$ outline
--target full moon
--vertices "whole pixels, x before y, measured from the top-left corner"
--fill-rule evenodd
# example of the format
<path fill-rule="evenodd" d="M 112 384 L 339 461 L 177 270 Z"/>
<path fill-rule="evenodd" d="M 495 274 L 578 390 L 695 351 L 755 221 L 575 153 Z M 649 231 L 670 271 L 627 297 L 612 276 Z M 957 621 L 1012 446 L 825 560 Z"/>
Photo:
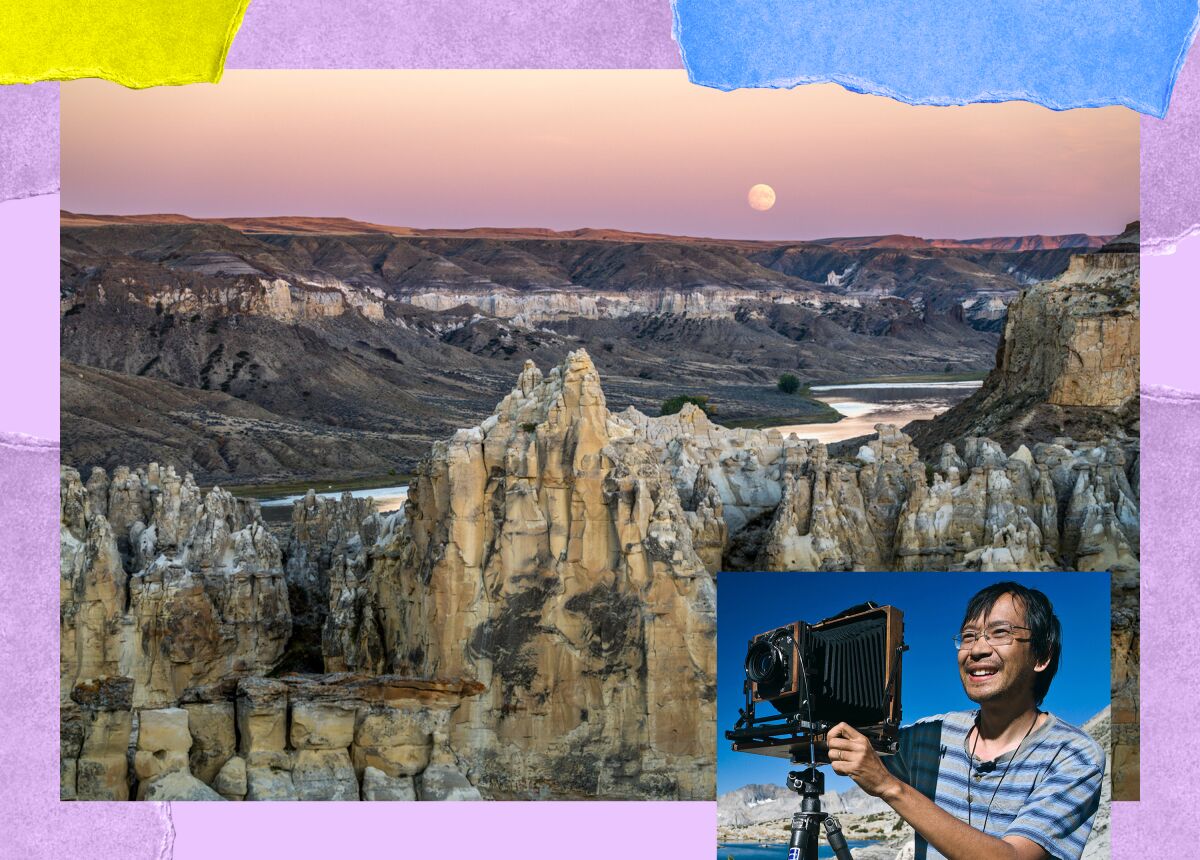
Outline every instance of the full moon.
<path fill-rule="evenodd" d="M 776 201 L 776 195 L 774 189 L 770 186 L 766 184 L 756 184 L 750 188 L 747 197 L 749 205 L 754 209 L 758 211 L 766 211 L 772 208 Z"/>

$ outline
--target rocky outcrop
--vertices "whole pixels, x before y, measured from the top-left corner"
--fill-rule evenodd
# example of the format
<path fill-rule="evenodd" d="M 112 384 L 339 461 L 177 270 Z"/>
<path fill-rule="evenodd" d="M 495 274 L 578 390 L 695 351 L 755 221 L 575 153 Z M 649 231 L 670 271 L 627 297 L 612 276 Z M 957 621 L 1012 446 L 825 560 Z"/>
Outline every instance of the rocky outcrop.
<path fill-rule="evenodd" d="M 1066 271 L 1055 279 L 1032 286 L 1010 304 L 995 366 L 977 393 L 932 421 L 915 422 L 906 429 L 927 457 L 945 442 L 960 443 L 969 436 L 987 436 L 1005 445 L 1046 441 L 1058 435 L 1089 441 L 1103 437 L 1136 438 L 1140 376 L 1140 261 L 1136 251 L 1101 251 L 1073 256 Z M 1137 241 L 1136 229 L 1127 234 Z"/>
<path fill-rule="evenodd" d="M 154 464 L 143 470 L 116 469 L 111 478 L 95 469 L 85 487 L 75 469 L 62 470 L 60 635 L 61 639 L 61 698 L 67 701 L 76 685 L 116 678 L 132 678 L 132 707 L 153 707 L 174 704 L 187 687 L 215 682 L 240 673 L 258 674 L 269 671 L 280 657 L 292 630 L 279 546 L 262 523 L 256 508 L 217 488 L 203 495 L 191 478 Z"/>
<path fill-rule="evenodd" d="M 826 445 L 769 430 L 725 429 L 690 404 L 673 417 L 649 418 L 630 408 L 613 419 L 651 444 L 672 478 L 692 526 L 694 546 L 703 547 L 708 569 L 829 570 L 1042 570 L 1057 569 L 1112 570 L 1137 575 L 1139 520 L 1137 493 L 1128 476 L 1137 448 L 1121 437 L 1083 444 L 1064 437 L 1029 447 L 1020 444 L 1009 454 L 990 439 L 970 437 L 958 448 L 945 444 L 936 459 L 923 459 L 909 436 L 884 423 L 852 455 L 833 455 Z"/>
<path fill-rule="evenodd" d="M 84 682 L 73 689 L 71 699 L 60 702 L 60 797 L 65 800 L 125 800 L 130 798 L 129 749 L 133 722 L 132 703 L 133 683 L 129 677 Z"/>
<path fill-rule="evenodd" d="M 1107 860 L 1111 855 L 1111 802 L 1115 792 L 1119 787 L 1113 781 L 1114 771 L 1121 767 L 1121 763 L 1114 762 L 1114 753 L 1118 745 L 1113 735 L 1112 706 L 1104 709 L 1085 723 L 1082 727 L 1100 746 L 1105 751 L 1106 761 L 1105 771 L 1101 791 L 1100 806 L 1093 821 L 1091 832 L 1083 854 L 1083 860 Z"/>
<path fill-rule="evenodd" d="M 232 800 L 480 799 L 479 792 L 457 768 L 448 748 L 448 725 L 454 709 L 481 689 L 473 683 L 337 674 L 311 676 L 287 675 L 278 680 L 256 677 L 187 690 L 182 707 L 132 708 L 128 696 L 133 685 L 79 688 L 76 700 L 63 706 L 63 799 Z"/>
<path fill-rule="evenodd" d="M 116 716 L 78 713 L 64 729 L 64 767 L 77 770 L 85 764 L 86 719 L 117 722 L 103 734 L 113 748 L 137 750 L 132 771 L 113 758 L 113 796 L 146 796 L 149 791 L 183 790 L 185 773 L 228 799 L 375 798 L 459 799 L 536 796 L 711 797 L 714 717 L 713 581 L 691 539 L 706 521 L 718 554 L 723 530 L 711 505 L 686 512 L 654 448 L 607 412 L 594 367 L 583 353 L 546 378 L 531 367 L 491 421 L 436 447 L 413 486 L 406 514 L 383 517 L 349 497 L 328 503 L 311 496 L 296 504 L 284 583 L 279 550 L 254 511 L 215 489 L 206 496 L 168 470 L 97 472 L 86 486 L 68 469 L 63 479 L 64 582 L 64 690 L 79 690 L 84 671 L 104 679 L 128 668 L 128 701 Z M 244 639 L 224 611 L 193 612 L 169 626 L 188 630 L 195 660 L 170 671 L 172 638 L 131 637 L 180 604 L 174 594 L 134 588 L 151 571 L 164 570 L 197 593 L 220 596 L 222 611 L 249 560 L 248 547 L 259 549 L 257 570 L 284 613 L 255 618 L 256 640 Z M 279 622 L 291 631 L 285 583 L 305 637 L 320 626 L 320 656 L 327 667 L 363 670 L 387 690 L 363 699 L 364 687 L 265 679 L 297 637 L 269 635 Z M 413 707 L 399 707 L 391 671 L 418 678 Z M 466 678 L 446 690 L 432 678 Z M 142 717 L 152 732 L 137 740 Z"/>
<path fill-rule="evenodd" d="M 232 733 L 213 730 L 213 714 L 174 707 L 188 687 L 216 683 L 238 674 L 268 672 L 282 653 L 291 628 L 279 548 L 262 524 L 256 509 L 217 489 L 203 495 L 190 478 L 153 465 L 141 470 L 117 469 L 111 477 L 96 469 L 84 485 L 75 469 L 63 468 L 61 489 L 60 692 L 63 726 L 62 795 L 82 799 L 127 799 L 137 784 L 143 797 L 151 784 L 168 774 L 190 770 L 208 779 L 228 756 Z M 153 796 L 166 800 L 167 787 L 159 786 Z M 184 791 L 178 779 L 171 793 Z"/>
<path fill-rule="evenodd" d="M 294 628 L 291 650 L 299 668 L 331 672 L 344 671 L 348 665 L 378 667 L 381 663 L 381 649 L 375 640 L 357 635 L 354 620 L 364 617 L 363 604 L 367 597 L 366 577 L 369 547 L 394 529 L 397 515 L 380 516 L 371 498 L 354 498 L 348 491 L 338 499 L 319 497 L 311 490 L 293 505 L 291 539 L 288 545 L 286 571 Z"/>
<path fill-rule="evenodd" d="M 404 673 L 476 678 L 485 691 L 458 710 L 449 728 L 449 748 L 469 779 L 492 797 L 569 796 L 700 798 L 712 796 L 715 658 L 713 580 L 693 544 L 691 527 L 671 478 L 651 445 L 609 414 L 591 359 L 581 351 L 545 376 L 528 363 L 513 391 L 484 423 L 435 446 L 410 487 L 404 527 L 375 559 L 370 575 L 372 620 L 381 632 L 388 668 Z"/>
<path fill-rule="evenodd" d="M 145 784 L 139 799 L 150 801 L 221 801 L 225 799 L 203 782 L 183 771 L 172 771 Z"/>
<path fill-rule="evenodd" d="M 1139 394 L 1139 315 L 1138 258 L 1133 254 L 1098 254 L 1074 256 L 1068 269 L 1059 279 L 1026 291 L 1010 309 L 996 371 L 1002 389 L 1032 386 L 1045 391 L 1047 404 L 1062 407 L 1097 407 L 1117 410 Z"/>
<path fill-rule="evenodd" d="M 784 476 L 790 467 L 806 459 L 816 444 L 783 437 L 777 430 L 727 429 L 712 422 L 700 408 L 688 403 L 675 415 L 651 418 L 630 407 L 614 419 L 628 432 L 644 439 L 656 450 L 659 460 L 671 475 L 685 508 L 693 512 L 704 512 L 697 524 L 696 532 L 710 531 L 712 536 L 701 543 L 708 546 L 718 539 L 724 544 L 730 534 L 739 532 L 756 519 L 776 509 L 782 498 Z M 713 517 L 719 517 L 725 528 L 724 535 L 710 524 Z"/>
<path fill-rule="evenodd" d="M 391 676 L 361 676 L 335 674 L 322 676 L 287 675 L 278 680 L 244 679 L 237 687 L 237 701 L 241 755 L 245 761 L 246 799 L 301 799 L 334 800 L 401 799 L 408 787 L 435 764 L 442 769 L 448 722 L 460 703 L 478 693 L 479 685 L 469 682 L 419 681 Z M 439 768 L 431 779 L 452 779 Z M 467 789 L 474 790 L 461 772 L 455 774 Z"/>

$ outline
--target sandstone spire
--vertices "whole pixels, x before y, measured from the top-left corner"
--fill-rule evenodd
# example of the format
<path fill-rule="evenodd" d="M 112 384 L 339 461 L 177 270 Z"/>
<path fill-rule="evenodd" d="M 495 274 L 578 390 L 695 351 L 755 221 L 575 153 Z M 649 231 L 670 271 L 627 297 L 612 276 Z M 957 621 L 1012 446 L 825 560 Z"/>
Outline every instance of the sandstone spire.
<path fill-rule="evenodd" d="M 543 377 L 528 364 L 514 389 L 482 424 L 435 445 L 410 488 L 405 525 L 372 569 L 373 606 L 393 671 L 477 678 L 486 691 L 459 709 L 450 728 L 450 745 L 470 778 L 496 796 L 529 796 L 546 789 L 556 796 L 711 797 L 715 668 L 712 579 L 693 547 L 691 530 L 674 485 L 651 447 L 613 424 L 591 358 L 580 349 Z"/>

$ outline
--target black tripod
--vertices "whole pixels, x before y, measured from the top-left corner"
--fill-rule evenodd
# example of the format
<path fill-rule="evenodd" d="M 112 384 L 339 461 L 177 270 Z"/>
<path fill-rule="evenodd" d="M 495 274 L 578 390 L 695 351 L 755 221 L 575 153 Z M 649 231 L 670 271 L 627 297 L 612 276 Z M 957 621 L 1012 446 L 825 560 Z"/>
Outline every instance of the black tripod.
<path fill-rule="evenodd" d="M 788 772 L 787 787 L 798 793 L 802 799 L 801 811 L 795 812 L 792 822 L 788 860 L 817 860 L 821 825 L 825 825 L 827 841 L 839 860 L 852 860 L 852 856 L 839 822 L 833 815 L 822 812 L 820 798 L 824 791 L 824 774 L 813 765 L 804 770 Z"/>

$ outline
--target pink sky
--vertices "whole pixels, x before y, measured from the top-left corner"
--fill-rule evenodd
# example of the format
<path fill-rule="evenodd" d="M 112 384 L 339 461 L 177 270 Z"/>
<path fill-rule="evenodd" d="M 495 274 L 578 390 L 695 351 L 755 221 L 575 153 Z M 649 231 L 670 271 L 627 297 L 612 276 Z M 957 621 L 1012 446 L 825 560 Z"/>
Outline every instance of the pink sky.
<path fill-rule="evenodd" d="M 132 91 L 98 80 L 62 83 L 62 206 L 76 212 L 119 214 L 174 212 L 195 216 L 305 215 L 336 216 L 413 227 L 531 226 L 555 228 L 603 227 L 699 236 L 770 239 L 897 233 L 950 238 L 1065 232 L 1116 233 L 1138 214 L 1138 119 L 1122 107 L 1055 112 L 1025 103 L 918 108 L 828 85 L 726 93 L 690 85 L 680 71 L 229 71 L 220 84 Z M 755 182 L 773 185 L 779 200 L 768 213 L 750 210 L 745 195 Z"/>

